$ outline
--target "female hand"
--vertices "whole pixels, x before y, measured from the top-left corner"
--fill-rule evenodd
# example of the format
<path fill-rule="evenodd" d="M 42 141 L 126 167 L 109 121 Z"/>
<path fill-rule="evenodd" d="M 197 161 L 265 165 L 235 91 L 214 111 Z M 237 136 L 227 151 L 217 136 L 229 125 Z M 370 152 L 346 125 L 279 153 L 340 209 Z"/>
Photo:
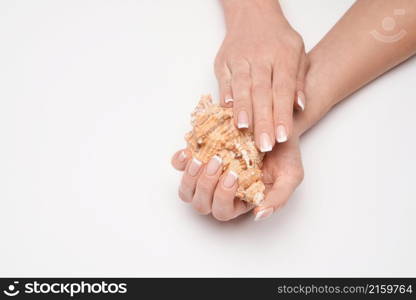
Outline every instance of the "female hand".
<path fill-rule="evenodd" d="M 222 169 L 219 161 L 214 158 L 206 164 L 201 165 L 190 157 L 190 153 L 185 150 L 176 152 L 172 159 L 172 164 L 177 170 L 184 171 L 181 183 L 179 189 L 179 197 L 184 201 L 191 204 L 200 213 L 206 215 L 211 213 L 217 219 L 221 221 L 228 221 L 248 212 L 254 207 L 235 197 L 236 190 L 238 185 L 237 180 L 232 173 L 222 173 Z M 255 220 L 261 220 L 266 218 L 286 203 L 290 196 L 303 179 L 303 170 L 297 136 L 293 137 L 290 141 L 286 143 L 274 148 L 272 152 L 266 154 L 263 166 L 263 182 L 266 184 L 265 199 L 260 206 L 254 209 L 255 216 Z"/>
<path fill-rule="evenodd" d="M 222 0 L 224 8 L 227 26 L 227 34 L 216 58 L 215 71 L 219 84 L 221 104 L 229 107 L 233 104 L 235 124 L 238 128 L 253 128 L 257 147 L 263 152 L 271 151 L 276 141 L 282 143 L 288 140 L 292 131 L 292 118 L 294 105 L 300 110 L 305 109 L 305 97 L 303 91 L 305 74 L 308 66 L 303 41 L 299 34 L 293 30 L 283 15 L 278 2 L 274 0 L 251 1 L 241 0 Z"/>

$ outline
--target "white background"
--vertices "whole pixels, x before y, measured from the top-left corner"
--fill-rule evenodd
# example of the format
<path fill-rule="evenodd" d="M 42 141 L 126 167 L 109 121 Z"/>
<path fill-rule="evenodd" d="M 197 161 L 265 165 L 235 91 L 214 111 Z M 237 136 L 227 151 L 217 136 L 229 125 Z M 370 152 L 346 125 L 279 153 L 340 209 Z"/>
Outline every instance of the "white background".
<path fill-rule="evenodd" d="M 302 146 L 306 178 L 283 211 L 263 223 L 253 223 L 252 215 L 224 224 L 199 215 L 176 197 L 180 176 L 169 164 L 171 154 L 184 145 L 183 135 L 189 128 L 189 115 L 201 94 L 212 92 L 216 97 L 217 89 L 212 64 L 224 34 L 222 13 L 217 1 L 165 0 L 124 0 L 28 1 L 1 0 L 0 8 L 0 276 L 416 276 L 416 235 L 415 144 L 416 109 L 415 94 L 416 60 L 411 60 L 387 74 L 340 105 L 303 138 Z M 291 23 L 304 37 L 307 48 L 311 49 L 353 2 L 353 0 L 286 0 L 281 3 Z"/>

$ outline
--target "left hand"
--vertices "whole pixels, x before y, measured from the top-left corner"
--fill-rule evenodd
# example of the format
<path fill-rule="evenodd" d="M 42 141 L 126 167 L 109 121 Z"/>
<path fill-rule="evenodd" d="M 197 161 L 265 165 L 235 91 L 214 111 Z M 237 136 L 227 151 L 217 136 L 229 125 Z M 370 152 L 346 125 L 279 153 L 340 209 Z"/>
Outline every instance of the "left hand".
<path fill-rule="evenodd" d="M 283 143 L 290 139 L 293 133 L 293 119 L 294 107 L 301 111 L 305 108 L 304 82 L 308 66 L 303 39 L 292 27 L 286 19 L 277 0 L 238 0 L 236 1 L 224 1 L 227 27 L 227 33 L 215 59 L 215 72 L 219 85 L 221 106 L 233 108 L 235 126 L 239 128 L 249 128 L 253 131 L 257 147 L 262 153 L 271 151 L 276 142 Z"/>
<path fill-rule="evenodd" d="M 175 153 L 172 159 L 172 166 L 178 170 L 184 171 L 181 183 L 179 189 L 179 197 L 185 202 L 191 203 L 195 209 L 200 213 L 206 215 L 211 213 L 217 220 L 224 221 L 228 221 L 248 212 L 255 207 L 235 197 L 236 190 L 238 185 L 237 180 L 232 174 L 228 173 L 222 174 L 222 169 L 218 161 L 213 159 L 206 164 L 201 165 L 194 161 L 187 150 L 182 150 Z M 285 143 L 273 148 L 273 151 L 266 154 L 263 165 L 263 182 L 266 184 L 265 199 L 260 206 L 256 207 L 253 211 L 255 215 L 255 221 L 267 218 L 274 212 L 285 204 L 291 195 L 303 179 L 303 169 L 299 146 L 299 138 L 295 137 Z"/>

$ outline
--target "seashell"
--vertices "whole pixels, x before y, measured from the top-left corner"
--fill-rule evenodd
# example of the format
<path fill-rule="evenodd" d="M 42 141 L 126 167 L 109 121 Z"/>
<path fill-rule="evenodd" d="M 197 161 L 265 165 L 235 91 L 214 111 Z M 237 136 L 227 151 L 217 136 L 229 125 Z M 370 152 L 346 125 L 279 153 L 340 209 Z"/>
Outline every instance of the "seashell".
<path fill-rule="evenodd" d="M 210 95 L 203 95 L 191 116 L 193 129 L 185 137 L 188 148 L 194 157 L 204 163 L 206 163 L 215 155 L 221 157 L 224 172 L 233 171 L 238 175 L 238 186 L 236 197 L 249 203 L 259 205 L 264 198 L 264 193 L 265 187 L 262 181 L 262 173 L 261 168 L 264 155 L 256 148 L 253 135 L 250 131 L 245 129 L 241 130 L 236 128 L 233 121 L 233 113 L 232 108 L 225 108 L 213 103 Z"/>

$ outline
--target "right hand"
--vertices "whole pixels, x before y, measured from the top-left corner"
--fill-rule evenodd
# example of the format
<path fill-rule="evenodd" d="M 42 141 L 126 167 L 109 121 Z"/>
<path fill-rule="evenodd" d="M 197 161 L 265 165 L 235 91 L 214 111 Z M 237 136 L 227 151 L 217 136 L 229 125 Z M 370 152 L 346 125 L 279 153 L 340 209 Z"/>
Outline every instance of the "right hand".
<path fill-rule="evenodd" d="M 197 163 L 192 159 L 191 154 L 186 148 L 175 153 L 172 159 L 172 164 L 175 169 L 183 172 L 181 183 L 179 187 L 179 197 L 185 202 L 192 204 L 196 211 L 202 214 L 212 214 L 215 219 L 222 221 L 227 221 L 235 218 L 252 210 L 253 206 L 235 197 L 238 185 L 237 179 L 228 172 L 223 173 L 220 162 L 213 158 L 206 164 Z M 253 212 L 256 221 L 262 220 L 268 217 L 274 212 L 280 209 L 289 199 L 292 194 L 301 182 L 304 174 L 299 146 L 299 139 L 296 135 L 290 141 L 274 149 L 265 156 L 263 163 L 263 181 L 266 187 L 265 194 L 265 198 L 261 205 L 255 208 Z"/>

